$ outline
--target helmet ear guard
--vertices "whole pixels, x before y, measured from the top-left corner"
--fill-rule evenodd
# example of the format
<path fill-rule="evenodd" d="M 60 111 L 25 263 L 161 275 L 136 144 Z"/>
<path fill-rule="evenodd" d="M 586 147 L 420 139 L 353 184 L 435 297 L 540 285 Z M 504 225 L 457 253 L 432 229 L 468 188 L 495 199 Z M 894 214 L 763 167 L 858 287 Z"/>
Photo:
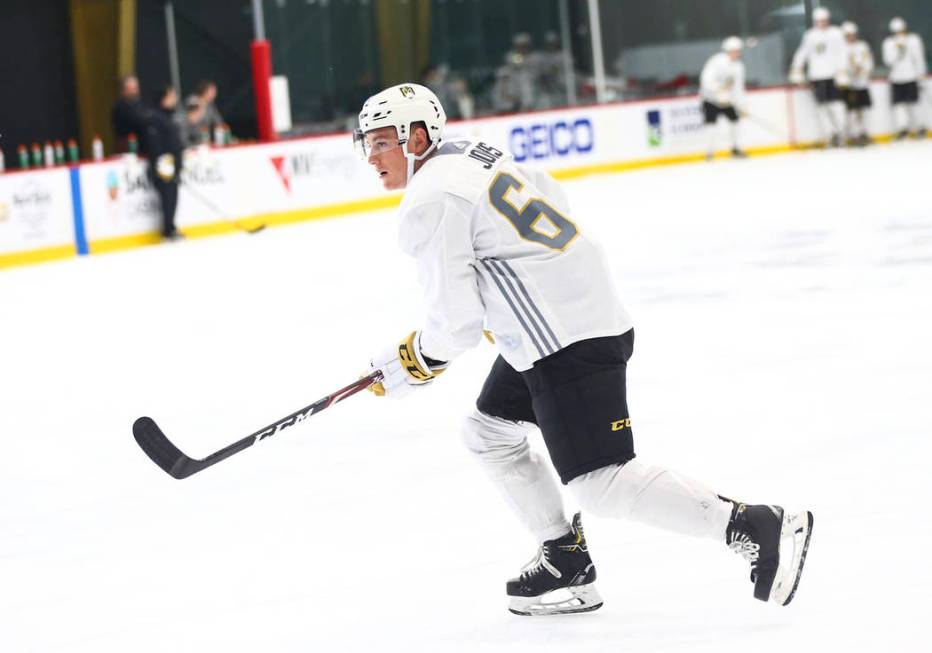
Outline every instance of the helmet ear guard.
<path fill-rule="evenodd" d="M 411 140 L 407 138 L 403 140 L 399 139 L 399 143 L 406 158 L 407 162 L 407 180 L 411 179 L 414 173 L 414 167 L 416 162 L 424 160 L 438 148 L 440 143 L 440 139 L 430 139 L 430 135 L 428 132 L 428 137 L 430 144 L 426 150 L 422 154 L 418 155 L 408 150 L 408 144 Z"/>
<path fill-rule="evenodd" d="M 366 141 L 364 132 L 359 128 L 354 129 L 352 134 L 354 151 L 359 158 L 365 160 L 367 157 L 365 152 L 366 148 Z"/>

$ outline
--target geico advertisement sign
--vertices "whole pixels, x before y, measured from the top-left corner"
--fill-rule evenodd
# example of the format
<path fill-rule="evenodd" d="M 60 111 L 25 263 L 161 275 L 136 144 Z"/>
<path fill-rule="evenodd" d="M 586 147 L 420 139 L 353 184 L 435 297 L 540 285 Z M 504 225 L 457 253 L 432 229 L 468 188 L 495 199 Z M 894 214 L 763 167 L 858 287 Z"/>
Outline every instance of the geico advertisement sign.
<path fill-rule="evenodd" d="M 73 219 L 71 203 L 69 174 L 66 170 L 20 173 L 0 179 L 0 251 L 16 251 L 58 245 L 73 241 Z"/>
<path fill-rule="evenodd" d="M 509 130 L 508 145 L 516 161 L 557 159 L 592 152 L 595 144 L 595 130 L 592 121 L 586 116 L 576 118 L 564 118 L 519 124 Z"/>

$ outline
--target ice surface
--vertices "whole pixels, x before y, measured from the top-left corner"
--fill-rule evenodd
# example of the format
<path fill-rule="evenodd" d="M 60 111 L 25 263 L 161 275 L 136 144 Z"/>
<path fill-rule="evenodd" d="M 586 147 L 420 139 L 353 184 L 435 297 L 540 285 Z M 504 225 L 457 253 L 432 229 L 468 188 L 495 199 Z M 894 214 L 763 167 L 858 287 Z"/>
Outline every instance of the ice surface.
<path fill-rule="evenodd" d="M 628 377 L 636 447 L 642 462 L 673 467 L 737 498 L 812 509 L 817 519 L 806 571 L 794 604 L 784 609 L 754 601 L 745 562 L 721 546 L 605 519 L 585 520 L 606 606 L 590 615 L 539 619 L 514 617 L 504 610 L 504 581 L 534 554 L 535 544 L 519 527 L 462 446 L 457 432 L 495 354 L 488 344 L 464 355 L 436 385 L 399 402 L 359 395 L 187 481 L 173 481 L 136 447 L 129 427 L 139 415 L 152 415 L 184 451 L 200 457 L 350 382 L 364 370 L 369 354 L 417 326 L 421 308 L 413 267 L 396 248 L 392 213 L 386 212 L 5 271 L 0 276 L 0 651 L 162 652 L 211 651 L 739 651 L 744 652 L 917 650 L 924 647 L 932 595 L 930 445 L 932 426 L 932 142 L 800 154 L 591 177 L 566 183 L 578 220 L 604 242 L 638 335 Z"/>

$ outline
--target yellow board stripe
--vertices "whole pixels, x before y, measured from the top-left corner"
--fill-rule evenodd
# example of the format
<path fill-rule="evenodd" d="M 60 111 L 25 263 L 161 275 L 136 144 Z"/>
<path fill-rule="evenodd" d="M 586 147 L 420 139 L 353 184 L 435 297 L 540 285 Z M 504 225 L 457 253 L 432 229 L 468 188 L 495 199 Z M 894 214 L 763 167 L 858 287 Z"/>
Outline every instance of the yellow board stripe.
<path fill-rule="evenodd" d="M 260 225 L 276 226 L 306 221 L 333 218 L 348 214 L 393 208 L 401 203 L 401 194 L 394 194 L 389 196 L 302 209 L 265 213 L 228 221 L 190 226 L 182 230 L 185 235 L 194 238 L 237 231 L 239 227 L 254 228 Z"/>
<path fill-rule="evenodd" d="M 145 233 L 97 240 L 89 243 L 89 252 L 92 254 L 103 253 L 128 249 L 146 245 L 156 244 L 161 241 L 161 235 L 157 232 L 147 232 Z"/>
<path fill-rule="evenodd" d="M 0 253 L 0 269 L 15 266 L 63 259 L 77 256 L 74 243 L 69 245 L 58 246 L 26 251 L 7 253 Z"/>
<path fill-rule="evenodd" d="M 572 179 L 597 174 L 615 173 L 651 167 L 655 167 L 704 161 L 707 156 L 703 153 L 690 153 L 692 154 L 675 155 L 655 158 L 603 163 L 569 168 L 552 171 L 551 175 L 556 179 Z M 774 154 L 816 147 L 815 142 L 794 145 L 781 145 L 767 146 L 747 149 L 748 154 L 758 156 Z M 717 156 L 723 156 L 719 152 Z"/>
<path fill-rule="evenodd" d="M 390 196 L 317 207 L 259 214 L 234 220 L 188 226 L 181 230 L 186 237 L 195 238 L 231 233 L 240 230 L 236 225 L 246 228 L 254 228 L 260 225 L 275 226 L 305 221 L 332 218 L 346 214 L 393 208 L 400 204 L 401 196 L 396 194 Z M 134 235 L 94 240 L 89 243 L 89 250 L 92 254 L 116 251 L 159 243 L 161 239 L 157 231 Z"/>

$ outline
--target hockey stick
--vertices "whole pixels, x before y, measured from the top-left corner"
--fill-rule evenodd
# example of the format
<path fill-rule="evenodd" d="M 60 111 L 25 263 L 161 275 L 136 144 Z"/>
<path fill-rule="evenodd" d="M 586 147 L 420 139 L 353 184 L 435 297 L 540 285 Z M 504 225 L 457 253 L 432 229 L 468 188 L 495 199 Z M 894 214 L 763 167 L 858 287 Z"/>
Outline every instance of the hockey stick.
<path fill-rule="evenodd" d="M 222 220 L 247 233 L 254 234 L 265 229 L 267 225 L 261 224 L 254 227 L 248 227 L 235 220 L 225 217 L 228 213 L 222 210 L 215 204 L 194 188 L 194 186 L 189 184 L 183 184 L 181 187 L 186 190 L 205 206 L 220 215 Z"/>
<path fill-rule="evenodd" d="M 149 458 L 168 474 L 177 479 L 184 479 L 209 467 L 241 451 L 266 438 L 270 437 L 291 426 L 360 391 L 381 380 L 381 372 L 377 371 L 279 420 L 240 440 L 201 459 L 191 458 L 179 450 L 167 437 L 151 417 L 140 417 L 133 425 L 133 434 L 136 441 Z"/>
<path fill-rule="evenodd" d="M 759 117 L 751 113 L 745 112 L 743 116 L 770 133 L 785 139 L 789 140 L 789 136 L 786 130 L 782 129 Z"/>

